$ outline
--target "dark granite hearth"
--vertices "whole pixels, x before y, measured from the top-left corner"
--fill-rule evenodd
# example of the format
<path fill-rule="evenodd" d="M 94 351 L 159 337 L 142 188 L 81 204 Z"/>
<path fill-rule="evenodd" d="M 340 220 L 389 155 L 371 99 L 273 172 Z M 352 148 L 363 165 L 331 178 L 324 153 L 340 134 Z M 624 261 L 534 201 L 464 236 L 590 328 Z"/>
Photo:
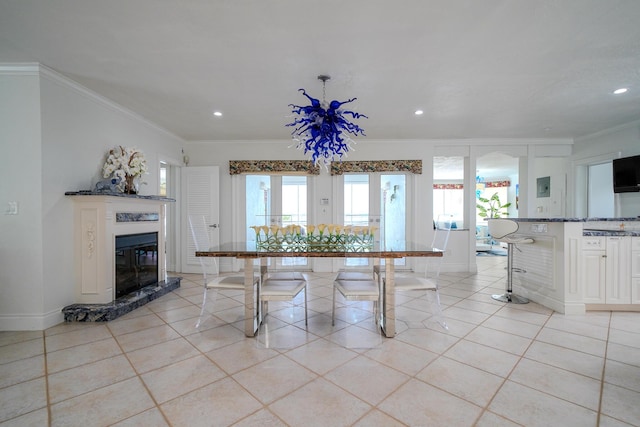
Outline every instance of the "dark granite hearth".
<path fill-rule="evenodd" d="M 106 304 L 74 304 L 64 307 L 62 310 L 65 322 L 97 322 L 113 320 L 166 294 L 171 291 L 180 287 L 181 277 L 171 277 L 164 281 L 150 285 L 124 296 L 119 298 L 112 303 Z"/>

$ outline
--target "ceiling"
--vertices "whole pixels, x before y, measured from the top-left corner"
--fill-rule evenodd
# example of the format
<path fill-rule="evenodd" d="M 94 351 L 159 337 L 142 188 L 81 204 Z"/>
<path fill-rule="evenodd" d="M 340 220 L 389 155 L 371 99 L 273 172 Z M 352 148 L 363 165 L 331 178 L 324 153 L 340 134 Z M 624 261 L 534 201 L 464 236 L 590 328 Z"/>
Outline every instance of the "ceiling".
<path fill-rule="evenodd" d="M 357 120 L 369 139 L 553 138 L 575 138 L 640 119 L 640 0 L 405 0 L 401 1 L 379 0 L 189 0 L 0 0 L 0 62 L 40 62 L 187 140 L 230 140 L 287 139 L 292 129 L 284 125 L 292 120 L 289 104 L 305 104 L 307 100 L 297 89 L 304 88 L 313 96 L 322 99 L 322 84 L 316 76 L 329 73 L 325 97 L 342 101 L 357 97 L 348 107 L 369 117 Z M 630 88 L 624 96 L 611 94 L 618 87 Z M 222 117 L 213 117 L 213 110 L 222 111 Z M 418 108 L 425 112 L 420 117 L 413 114 Z"/>

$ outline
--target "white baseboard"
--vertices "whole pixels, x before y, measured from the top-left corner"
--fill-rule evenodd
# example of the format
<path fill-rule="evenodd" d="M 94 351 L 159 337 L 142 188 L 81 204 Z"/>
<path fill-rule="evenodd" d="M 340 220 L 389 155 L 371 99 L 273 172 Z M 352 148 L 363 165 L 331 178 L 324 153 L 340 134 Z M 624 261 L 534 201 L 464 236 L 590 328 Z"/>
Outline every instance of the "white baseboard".
<path fill-rule="evenodd" d="M 44 330 L 63 322 L 64 322 L 64 317 L 61 308 L 42 314 L 4 314 L 0 315 L 0 331 L 23 331 Z"/>

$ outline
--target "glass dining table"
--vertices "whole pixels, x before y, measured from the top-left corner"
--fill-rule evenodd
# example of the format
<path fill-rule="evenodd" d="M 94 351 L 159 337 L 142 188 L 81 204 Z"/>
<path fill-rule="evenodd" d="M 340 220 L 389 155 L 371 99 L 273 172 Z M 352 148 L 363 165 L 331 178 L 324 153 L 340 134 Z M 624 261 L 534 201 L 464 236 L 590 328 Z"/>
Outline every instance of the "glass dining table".
<path fill-rule="evenodd" d="M 244 261 L 245 293 L 244 298 L 245 303 L 244 330 L 247 337 L 254 336 L 260 325 L 262 319 L 261 306 L 258 302 L 258 289 L 254 286 L 255 261 L 260 259 L 261 271 L 265 271 L 268 258 L 297 257 L 322 258 L 372 258 L 374 266 L 384 259 L 385 283 L 384 292 L 381 296 L 381 320 L 380 325 L 385 336 L 391 338 L 395 336 L 395 288 L 394 284 L 395 260 L 400 258 L 415 257 L 443 257 L 442 251 L 431 248 L 421 243 L 406 241 L 381 242 L 377 241 L 367 246 L 351 246 L 329 247 L 321 245 L 284 245 L 264 247 L 253 240 L 245 242 L 229 242 L 205 251 L 196 251 L 195 257 L 234 257 Z"/>

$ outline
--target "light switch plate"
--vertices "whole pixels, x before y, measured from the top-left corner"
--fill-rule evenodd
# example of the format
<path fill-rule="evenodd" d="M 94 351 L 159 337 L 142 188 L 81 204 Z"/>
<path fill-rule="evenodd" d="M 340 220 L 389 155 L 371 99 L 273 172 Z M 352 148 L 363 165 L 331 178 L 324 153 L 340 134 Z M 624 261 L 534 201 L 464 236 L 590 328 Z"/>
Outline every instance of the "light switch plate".
<path fill-rule="evenodd" d="M 5 212 L 5 215 L 17 215 L 18 213 L 18 202 L 16 201 L 11 201 L 9 202 L 8 203 L 7 208 Z"/>

